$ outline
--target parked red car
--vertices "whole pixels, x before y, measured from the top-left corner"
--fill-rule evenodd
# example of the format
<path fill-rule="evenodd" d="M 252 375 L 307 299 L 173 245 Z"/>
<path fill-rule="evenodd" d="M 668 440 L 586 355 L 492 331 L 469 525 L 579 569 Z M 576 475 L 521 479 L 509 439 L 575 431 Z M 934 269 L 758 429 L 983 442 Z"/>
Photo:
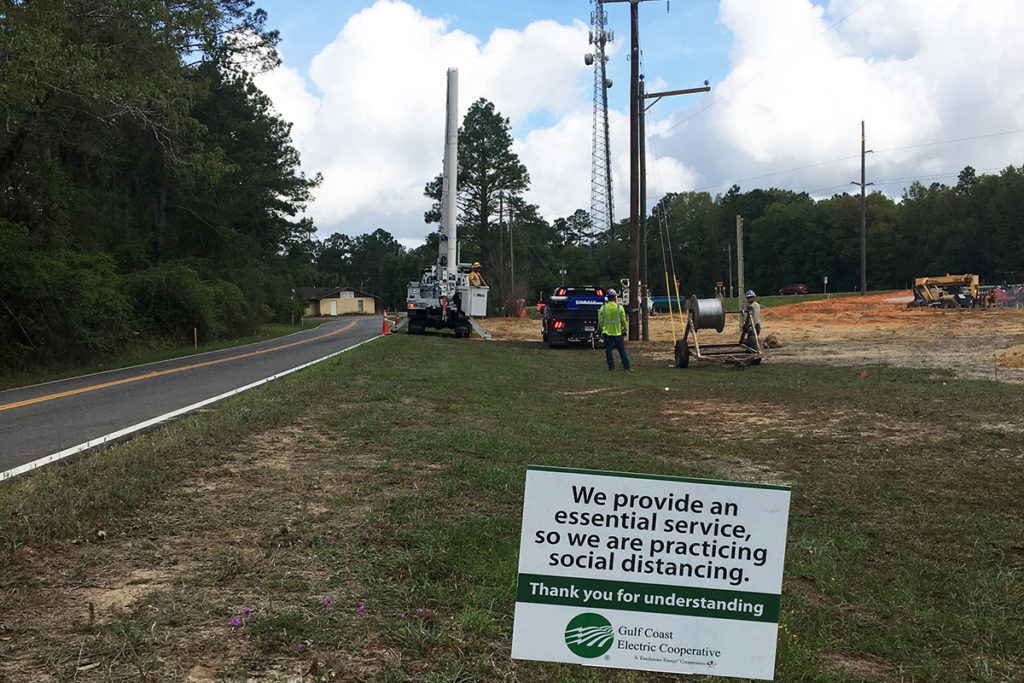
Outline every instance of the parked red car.
<path fill-rule="evenodd" d="M 807 294 L 808 290 L 807 286 L 803 284 L 792 284 L 779 289 L 779 295 L 786 295 Z"/>

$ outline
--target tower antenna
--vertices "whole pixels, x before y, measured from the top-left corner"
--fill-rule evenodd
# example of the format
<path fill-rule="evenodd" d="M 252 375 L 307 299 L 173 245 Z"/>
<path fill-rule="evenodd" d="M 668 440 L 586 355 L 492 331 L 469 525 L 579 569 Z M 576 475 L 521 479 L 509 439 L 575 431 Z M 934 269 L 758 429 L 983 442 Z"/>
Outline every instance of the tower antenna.
<path fill-rule="evenodd" d="M 591 16 L 590 44 L 594 46 L 594 52 L 585 55 L 585 63 L 594 67 L 591 197 L 591 218 L 593 235 L 610 234 L 613 222 L 613 205 L 607 98 L 607 91 L 612 85 L 612 81 L 606 77 L 606 45 L 614 40 L 613 32 L 606 29 L 607 17 L 601 0 L 592 0 L 594 7 Z"/>

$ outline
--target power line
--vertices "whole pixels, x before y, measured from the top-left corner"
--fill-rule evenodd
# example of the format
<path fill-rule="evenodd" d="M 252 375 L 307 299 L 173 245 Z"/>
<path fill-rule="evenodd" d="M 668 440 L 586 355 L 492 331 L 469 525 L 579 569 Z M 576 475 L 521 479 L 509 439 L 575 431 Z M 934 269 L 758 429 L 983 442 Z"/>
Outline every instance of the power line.
<path fill-rule="evenodd" d="M 962 170 L 961 170 L 923 176 L 896 178 L 892 178 L 872 181 L 874 185 L 886 185 L 911 182 L 919 182 L 951 177 L 958 177 Z M 835 190 L 847 188 L 849 183 L 840 184 L 807 191 L 808 194 L 815 195 Z M 975 169 L 978 173 L 983 174 L 1000 171 L 1006 167 L 988 167 L 990 168 Z"/>
<path fill-rule="evenodd" d="M 880 153 L 927 147 L 932 146 L 984 139 L 1022 133 L 1024 129 L 1018 129 L 1009 131 L 954 139 L 949 140 L 932 142 L 884 149 L 875 150 L 876 153 Z"/>
<path fill-rule="evenodd" d="M 694 189 L 695 192 L 715 190 L 714 189 L 796 172 L 859 158 L 859 154 L 847 156 L 787 169 L 710 185 Z M 966 142 L 1024 133 L 1024 129 L 1008 131 L 937 141 L 873 150 L 876 155 L 892 152 Z M 899 182 L 899 179 L 889 181 L 875 181 L 879 184 Z M 934 177 L 943 177 L 950 174 L 946 173 Z M 833 186 L 835 188 L 842 187 L 846 184 Z M 832 188 L 822 188 L 823 191 Z M 905 180 L 914 180 L 912 177 Z"/>

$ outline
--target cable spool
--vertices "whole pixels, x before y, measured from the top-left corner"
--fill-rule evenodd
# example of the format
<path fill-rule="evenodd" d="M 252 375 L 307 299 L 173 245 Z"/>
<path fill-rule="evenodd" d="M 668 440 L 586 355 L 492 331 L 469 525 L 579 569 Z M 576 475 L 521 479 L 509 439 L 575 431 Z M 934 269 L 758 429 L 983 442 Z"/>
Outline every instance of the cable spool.
<path fill-rule="evenodd" d="M 698 299 L 696 295 L 692 295 L 688 301 L 687 308 L 694 322 L 695 329 L 714 329 L 720 333 L 724 330 L 725 323 L 725 314 L 722 298 Z"/>

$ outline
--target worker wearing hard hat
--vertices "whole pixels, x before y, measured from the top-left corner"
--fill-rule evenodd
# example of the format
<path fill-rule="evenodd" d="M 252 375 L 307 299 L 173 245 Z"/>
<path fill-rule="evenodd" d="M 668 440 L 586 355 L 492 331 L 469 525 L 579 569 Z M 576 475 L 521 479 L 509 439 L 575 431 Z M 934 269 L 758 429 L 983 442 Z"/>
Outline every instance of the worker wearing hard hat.
<path fill-rule="evenodd" d="M 748 325 L 747 321 L 749 316 L 750 323 L 759 338 L 761 333 L 760 318 L 760 305 L 756 300 L 756 293 L 752 290 L 746 291 L 746 305 L 744 308 L 742 316 L 742 325 L 745 330 Z M 748 335 L 748 345 L 754 345 L 753 339 L 753 335 Z"/>
<path fill-rule="evenodd" d="M 488 286 L 480 271 L 482 265 L 478 262 L 474 262 L 472 265 L 472 269 L 468 277 L 470 286 L 477 287 L 484 287 Z"/>
<path fill-rule="evenodd" d="M 609 372 L 614 370 L 613 348 L 618 350 L 619 356 L 624 370 L 630 371 L 630 362 L 626 352 L 624 342 L 628 327 L 628 321 L 624 307 L 617 300 L 617 293 L 613 288 L 607 291 L 607 302 L 599 308 L 598 320 L 603 336 Z"/>

